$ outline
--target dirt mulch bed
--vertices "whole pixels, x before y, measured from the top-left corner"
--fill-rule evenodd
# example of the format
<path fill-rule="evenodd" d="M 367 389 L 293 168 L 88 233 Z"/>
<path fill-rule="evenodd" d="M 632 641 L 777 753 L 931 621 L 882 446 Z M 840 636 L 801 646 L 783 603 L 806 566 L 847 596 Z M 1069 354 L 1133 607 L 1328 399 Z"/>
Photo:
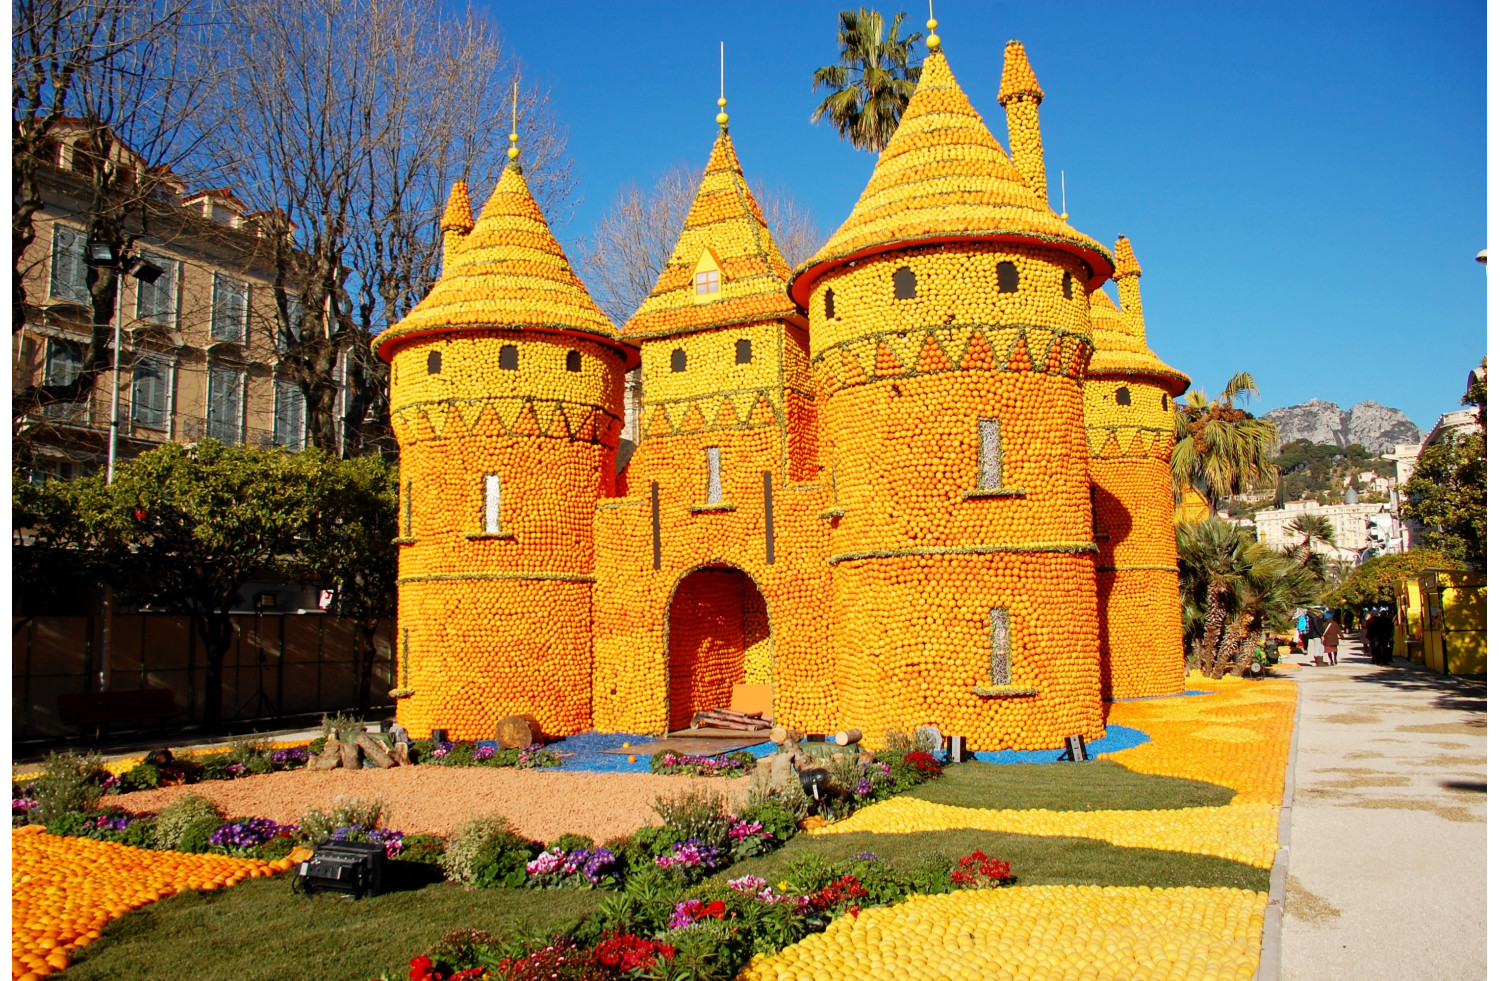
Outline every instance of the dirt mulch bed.
<path fill-rule="evenodd" d="M 196 793 L 213 801 L 230 817 L 265 817 L 288 824 L 312 809 L 330 809 L 338 796 L 385 802 L 388 826 L 408 833 L 452 834 L 469 816 L 503 814 L 526 836 L 549 842 L 564 833 L 585 834 L 600 842 L 659 822 L 651 808 L 657 796 L 674 796 L 698 785 L 712 787 L 737 802 L 749 780 L 643 774 L 532 771 L 479 767 L 412 766 L 389 769 L 338 770 L 319 772 L 301 770 L 137 792 L 106 798 L 105 802 L 135 813 L 154 812 L 185 793 Z"/>

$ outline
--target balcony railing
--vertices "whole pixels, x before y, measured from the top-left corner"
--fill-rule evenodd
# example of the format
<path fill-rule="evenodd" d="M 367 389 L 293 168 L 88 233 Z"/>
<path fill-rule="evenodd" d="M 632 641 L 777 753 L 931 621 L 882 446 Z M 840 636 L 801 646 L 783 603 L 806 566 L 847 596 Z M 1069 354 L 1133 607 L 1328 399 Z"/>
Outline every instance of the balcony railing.
<path fill-rule="evenodd" d="M 132 420 L 129 405 L 122 405 L 120 438 L 135 443 L 196 442 L 212 437 L 228 445 L 246 445 L 265 450 L 281 444 L 294 452 L 306 446 L 306 436 L 283 440 L 278 444 L 274 431 L 208 420 L 200 416 L 173 413 L 169 421 L 163 417 L 161 427 L 143 425 Z M 28 415 L 28 420 L 37 428 L 54 430 L 60 434 L 66 432 L 107 436 L 109 428 L 110 405 L 92 399 L 75 402 L 51 403 Z"/>

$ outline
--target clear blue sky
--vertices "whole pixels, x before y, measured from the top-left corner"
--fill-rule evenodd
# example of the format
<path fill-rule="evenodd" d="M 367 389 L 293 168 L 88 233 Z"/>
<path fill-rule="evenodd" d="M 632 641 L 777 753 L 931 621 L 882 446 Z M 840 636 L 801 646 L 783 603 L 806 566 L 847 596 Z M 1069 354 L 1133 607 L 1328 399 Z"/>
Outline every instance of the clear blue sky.
<path fill-rule="evenodd" d="M 957 79 L 1003 145 L 1005 116 L 995 100 L 1005 42 L 1021 39 L 1046 94 L 1040 121 L 1051 187 L 1065 170 L 1070 223 L 1109 246 L 1119 232 L 1130 236 L 1145 272 L 1142 287 L 1149 342 L 1160 355 L 1214 393 L 1234 370 L 1250 370 L 1264 393 L 1252 412 L 1323 397 L 1345 407 L 1369 398 L 1403 410 L 1424 430 L 1457 405 L 1467 374 L 1485 352 L 1485 270 L 1473 258 L 1485 244 L 1485 6 L 1480 2 L 990 3 L 937 0 L 938 32 Z M 525 5 L 491 3 L 490 11 L 531 77 L 548 89 L 569 136 L 580 200 L 570 223 L 555 230 L 566 246 L 585 233 L 623 183 L 648 183 L 676 161 L 704 165 L 715 133 L 719 40 L 725 41 L 730 124 L 747 176 L 792 190 L 830 233 L 846 217 L 876 162 L 808 119 L 816 104 L 810 73 L 835 59 L 838 2 L 599 4 L 554 0 Z M 919 29 L 927 10 L 906 6 Z M 876 3 L 887 18 L 902 6 Z"/>

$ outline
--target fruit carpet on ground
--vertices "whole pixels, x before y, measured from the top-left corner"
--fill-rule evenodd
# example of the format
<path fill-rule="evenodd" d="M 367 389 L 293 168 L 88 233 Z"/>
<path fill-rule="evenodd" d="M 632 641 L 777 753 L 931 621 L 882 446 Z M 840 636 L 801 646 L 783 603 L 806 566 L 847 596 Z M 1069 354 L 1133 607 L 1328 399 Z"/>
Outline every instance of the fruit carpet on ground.
<path fill-rule="evenodd" d="M 1268 874 L 1241 861 L 1160 848 L 1119 847 L 1102 840 L 1053 834 L 1024 835 L 957 827 L 904 833 L 851 831 L 799 836 L 777 853 L 737 864 L 719 877 L 769 873 L 800 854 L 817 853 L 831 860 L 870 851 L 903 865 L 931 852 L 955 857 L 976 849 L 1012 862 L 1022 884 L 993 892 L 961 892 L 864 912 L 746 969 L 746 977 L 819 978 L 805 960 L 818 944 L 852 944 L 855 935 L 890 937 L 887 948 L 904 948 L 910 966 L 880 960 L 899 976 L 944 975 L 946 948 L 978 943 L 989 952 L 964 961 L 977 977 L 1249 977 L 1256 967 Z M 506 890 L 472 892 L 445 882 L 352 903 L 335 897 L 293 897 L 285 876 L 218 892 L 182 892 L 117 918 L 104 927 L 101 940 L 77 950 L 67 977 L 236 978 L 401 976 L 406 960 L 460 926 L 514 934 L 566 929 L 608 894 L 599 892 Z M 1212 694 L 1109 705 L 1110 721 L 1150 732 L 1154 742 L 1112 755 L 1113 762 L 1037 767 L 964 763 L 917 792 L 946 811 L 1001 813 L 1004 808 L 1052 814 L 1052 831 L 1068 830 L 1067 821 L 1121 820 L 1147 812 L 1256 810 L 1280 794 L 1297 693 L 1291 682 L 1193 679 L 1189 685 Z M 970 932 L 972 943 L 925 927 L 925 944 L 894 940 L 926 917 L 980 919 L 997 932 Z M 915 794 L 888 803 L 916 804 Z"/>

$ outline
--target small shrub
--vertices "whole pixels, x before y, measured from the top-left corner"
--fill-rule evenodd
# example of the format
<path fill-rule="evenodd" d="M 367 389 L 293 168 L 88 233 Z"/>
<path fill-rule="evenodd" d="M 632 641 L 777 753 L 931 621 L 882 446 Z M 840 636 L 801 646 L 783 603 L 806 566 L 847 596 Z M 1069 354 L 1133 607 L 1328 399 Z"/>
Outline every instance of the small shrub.
<path fill-rule="evenodd" d="M 807 794 L 798 777 L 795 773 L 785 781 L 780 791 L 778 798 L 783 808 L 798 822 L 805 820 L 811 811 L 814 800 Z"/>
<path fill-rule="evenodd" d="M 51 834 L 62 836 L 79 836 L 84 834 L 93 819 L 81 811 L 68 811 L 60 814 L 52 820 L 45 824 L 46 831 Z"/>
<path fill-rule="evenodd" d="M 122 775 L 120 791 L 125 792 L 157 788 L 163 781 L 163 772 L 157 767 L 149 763 L 143 762 L 138 764 Z"/>
<path fill-rule="evenodd" d="M 286 857 L 297 846 L 294 838 L 290 836 L 273 838 L 260 845 L 254 852 L 254 856 L 265 861 L 276 861 Z"/>
<path fill-rule="evenodd" d="M 275 771 L 276 767 L 272 760 L 268 757 L 262 756 L 257 756 L 251 758 L 246 764 L 251 774 L 267 774 Z"/>
<path fill-rule="evenodd" d="M 593 839 L 587 836 L 575 834 L 564 834 L 548 845 L 548 849 L 556 849 L 566 852 L 582 849 L 594 849 L 595 845 Z"/>
<path fill-rule="evenodd" d="M 203 835 L 203 850 L 207 849 L 207 839 L 218 826 L 223 823 L 225 816 L 214 803 L 199 794 L 186 794 L 164 807 L 158 814 L 155 839 L 157 848 L 169 850 L 186 850 L 181 847 L 183 834 L 195 823 L 209 822 L 211 825 Z"/>
<path fill-rule="evenodd" d="M 650 768 L 653 773 L 664 774 L 686 774 L 708 776 L 738 777 L 752 771 L 756 766 L 756 759 L 752 754 L 742 751 L 710 755 L 672 753 L 664 750 L 653 755 L 650 761 Z"/>
<path fill-rule="evenodd" d="M 757 805 L 744 808 L 739 816 L 742 821 L 758 823 L 774 843 L 773 848 L 793 838 L 797 832 L 797 817 L 778 800 L 771 799 Z"/>
<path fill-rule="evenodd" d="M 178 838 L 176 850 L 191 853 L 203 853 L 209 851 L 212 844 L 212 836 L 219 827 L 221 822 L 217 817 L 204 817 L 192 821 L 183 828 Z"/>
<path fill-rule="evenodd" d="M 440 864 L 449 878 L 476 888 L 519 887 L 526 883 L 526 864 L 535 856 L 533 844 L 519 835 L 506 818 L 496 815 L 472 818 L 463 825 L 448 845 Z"/>
<path fill-rule="evenodd" d="M 951 872 L 951 879 L 954 884 L 962 888 L 989 889 L 1010 885 L 1016 881 L 1016 877 L 1011 873 L 1010 863 L 989 857 L 982 851 L 977 850 L 963 858 Z"/>
<path fill-rule="evenodd" d="M 415 834 L 405 837 L 400 857 L 403 860 L 438 866 L 446 849 L 446 841 L 440 836 L 428 834 Z"/>
<path fill-rule="evenodd" d="M 42 774 L 37 778 L 32 795 L 38 805 L 28 813 L 31 823 L 50 824 L 69 812 L 90 810 L 96 806 L 101 795 L 100 784 L 107 775 L 100 756 L 96 754 L 84 755 L 70 751 L 62 753 L 50 753 L 45 761 Z"/>
<path fill-rule="evenodd" d="M 264 758 L 269 752 L 269 738 L 263 734 L 253 733 L 248 736 L 240 737 L 230 742 L 228 750 L 228 755 L 232 761 L 249 766 L 252 760 Z"/>
<path fill-rule="evenodd" d="M 326 746 L 327 737 L 320 736 L 308 742 L 307 751 L 310 757 L 315 757 L 321 754 Z"/>
<path fill-rule="evenodd" d="M 385 818 L 383 801 L 377 800 L 363 802 L 356 798 L 337 797 L 330 811 L 314 810 L 307 813 L 297 823 L 298 840 L 312 845 L 325 838 L 331 838 L 338 829 L 354 826 L 369 829 L 381 827 Z"/>
<path fill-rule="evenodd" d="M 706 788 L 696 788 L 669 798 L 658 796 L 652 808 L 674 836 L 674 842 L 695 839 L 721 850 L 728 848 L 730 820 L 725 795 Z"/>

